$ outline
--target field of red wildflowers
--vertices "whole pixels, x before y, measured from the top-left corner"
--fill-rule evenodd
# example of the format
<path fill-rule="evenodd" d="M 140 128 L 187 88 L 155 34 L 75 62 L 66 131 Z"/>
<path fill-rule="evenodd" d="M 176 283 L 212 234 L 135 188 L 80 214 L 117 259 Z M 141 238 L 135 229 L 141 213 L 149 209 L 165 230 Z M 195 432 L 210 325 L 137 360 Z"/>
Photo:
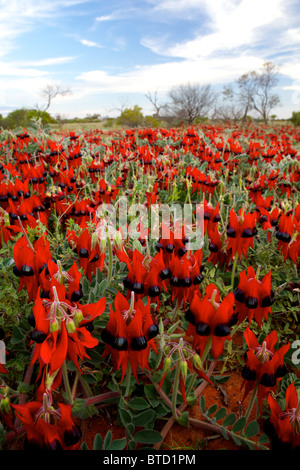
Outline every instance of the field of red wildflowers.
<path fill-rule="evenodd" d="M 0 286 L 0 447 L 5 450 L 26 449 L 58 450 L 221 449 L 300 449 L 300 410 L 299 391 L 300 333 L 299 329 L 300 293 L 299 265 L 300 261 L 300 130 L 290 126 L 272 127 L 250 124 L 245 127 L 229 125 L 208 125 L 173 129 L 95 130 L 83 133 L 50 131 L 36 128 L 0 133 Z"/>

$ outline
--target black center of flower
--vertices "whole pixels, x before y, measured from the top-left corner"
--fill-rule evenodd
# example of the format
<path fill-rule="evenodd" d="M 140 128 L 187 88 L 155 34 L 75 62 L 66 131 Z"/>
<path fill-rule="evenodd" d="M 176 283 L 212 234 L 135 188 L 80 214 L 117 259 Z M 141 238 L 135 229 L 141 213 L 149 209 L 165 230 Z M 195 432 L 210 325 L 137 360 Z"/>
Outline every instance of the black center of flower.
<path fill-rule="evenodd" d="M 220 324 L 215 326 L 214 335 L 220 337 L 224 337 L 229 335 L 230 333 L 230 329 L 228 325 L 229 324 Z"/>
<path fill-rule="evenodd" d="M 227 236 L 231 238 L 235 238 L 236 234 L 235 230 L 234 228 L 229 226 L 227 229 Z"/>
<path fill-rule="evenodd" d="M 21 269 L 21 275 L 24 276 L 29 277 L 34 275 L 34 271 L 33 268 L 25 264 L 24 264 Z"/>
<path fill-rule="evenodd" d="M 200 336 L 208 336 L 210 333 L 210 328 L 209 324 L 203 322 L 199 322 L 196 326 L 196 333 Z"/>
<path fill-rule="evenodd" d="M 148 295 L 151 297 L 155 297 L 159 295 L 161 291 L 159 286 L 157 285 L 153 285 L 155 286 L 150 286 L 148 290 Z"/>
<path fill-rule="evenodd" d="M 132 287 L 132 289 L 135 293 L 140 294 L 142 294 L 144 292 L 144 288 L 143 284 L 139 282 L 135 282 Z"/>
<path fill-rule="evenodd" d="M 164 268 L 160 273 L 160 277 L 163 281 L 164 280 L 171 277 L 171 272 L 169 268 Z"/>
<path fill-rule="evenodd" d="M 155 337 L 159 333 L 159 329 L 157 325 L 153 323 L 149 328 L 148 331 L 147 335 L 148 339 L 149 340 Z"/>
<path fill-rule="evenodd" d="M 134 351 L 139 351 L 147 348 L 147 341 L 144 335 L 141 336 L 133 338 L 132 342 L 131 343 L 131 349 Z"/>
<path fill-rule="evenodd" d="M 209 243 L 209 247 L 208 247 L 210 252 L 215 253 L 217 253 L 219 249 L 217 245 L 211 242 Z"/>
<path fill-rule="evenodd" d="M 244 302 L 245 296 L 244 297 L 244 293 L 241 289 L 237 288 L 234 292 L 235 299 L 239 302 Z"/>
<path fill-rule="evenodd" d="M 123 337 L 116 336 L 115 338 L 112 346 L 113 348 L 118 350 L 119 351 L 123 351 L 127 350 L 128 346 L 127 338 Z"/>
<path fill-rule="evenodd" d="M 242 233 L 242 238 L 251 238 L 253 237 L 253 233 L 251 229 L 249 228 L 245 228 Z"/>
<path fill-rule="evenodd" d="M 249 296 L 248 298 L 247 296 L 246 303 L 246 307 L 250 309 L 254 309 L 257 308 L 258 304 L 258 299 L 255 297 L 253 297 Z"/>
<path fill-rule="evenodd" d="M 174 246 L 174 245 L 170 243 L 171 244 L 167 244 L 166 247 L 166 252 L 171 253 L 173 252 L 175 247 Z"/>
<path fill-rule="evenodd" d="M 198 275 L 194 277 L 193 282 L 194 285 L 198 285 L 201 284 L 202 280 L 203 282 L 204 277 L 201 273 L 199 274 Z"/>
<path fill-rule="evenodd" d="M 46 338 L 47 338 L 47 334 L 41 331 L 37 330 L 33 330 L 31 333 L 31 339 L 37 343 L 43 343 Z"/>
<path fill-rule="evenodd" d="M 82 258 L 87 258 L 89 257 L 89 253 L 87 249 L 85 248 L 81 248 L 79 251 L 79 256 Z"/>

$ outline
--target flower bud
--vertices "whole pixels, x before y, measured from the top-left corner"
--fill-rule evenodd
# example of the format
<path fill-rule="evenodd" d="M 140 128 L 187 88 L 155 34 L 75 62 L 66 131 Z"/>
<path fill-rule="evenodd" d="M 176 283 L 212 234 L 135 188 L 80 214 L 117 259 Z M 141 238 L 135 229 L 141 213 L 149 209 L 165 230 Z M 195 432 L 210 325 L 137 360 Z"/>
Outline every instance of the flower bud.
<path fill-rule="evenodd" d="M 200 369 L 202 371 L 204 370 L 202 362 L 200 356 L 196 354 L 194 354 L 192 358 L 193 365 L 196 369 Z"/>
<path fill-rule="evenodd" d="M 96 248 L 98 243 L 98 237 L 96 232 L 93 232 L 91 238 L 91 248 L 92 250 Z"/>
<path fill-rule="evenodd" d="M 10 409 L 10 401 L 8 397 L 7 397 L 3 399 L 2 399 L 0 403 L 0 409 L 6 413 L 9 413 Z"/>
<path fill-rule="evenodd" d="M 123 247 L 123 240 L 122 235 L 120 231 L 116 231 L 114 235 L 114 246 L 117 251 L 121 250 Z"/>
<path fill-rule="evenodd" d="M 77 308 L 74 312 L 74 320 L 76 327 L 80 324 L 80 322 L 84 320 L 84 317 L 82 311 L 78 309 Z"/>
<path fill-rule="evenodd" d="M 56 331 L 60 330 L 60 326 L 59 322 L 56 318 L 52 320 L 50 320 L 50 333 L 54 333 Z"/>
<path fill-rule="evenodd" d="M 67 332 L 71 334 L 75 332 L 76 331 L 76 327 L 74 321 L 71 319 L 67 319 L 66 324 Z"/>
<path fill-rule="evenodd" d="M 187 377 L 187 361 L 183 360 L 180 360 L 179 364 L 181 377 L 182 377 L 183 382 L 185 382 Z"/>
<path fill-rule="evenodd" d="M 105 252 L 107 243 L 107 237 L 102 236 L 100 239 L 100 252 L 103 253 Z"/>
<path fill-rule="evenodd" d="M 170 369 L 172 361 L 170 357 L 168 357 L 164 360 L 163 373 L 164 374 Z"/>

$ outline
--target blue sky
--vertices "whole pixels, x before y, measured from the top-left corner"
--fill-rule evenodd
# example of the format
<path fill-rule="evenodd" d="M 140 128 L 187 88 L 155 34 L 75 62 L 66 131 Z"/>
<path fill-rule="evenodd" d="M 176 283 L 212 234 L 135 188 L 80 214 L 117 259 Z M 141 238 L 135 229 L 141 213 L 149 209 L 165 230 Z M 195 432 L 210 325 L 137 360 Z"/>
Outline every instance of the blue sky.
<path fill-rule="evenodd" d="M 119 114 L 119 109 L 137 104 L 142 107 L 145 114 L 152 114 L 154 110 L 144 94 L 156 92 L 160 101 L 164 102 L 169 89 L 184 82 L 210 84 L 217 90 L 222 90 L 223 85 L 231 84 L 245 72 L 260 69 L 265 61 L 270 60 L 279 67 L 279 83 L 275 91 L 281 96 L 281 106 L 273 110 L 278 117 L 289 118 L 292 112 L 300 110 L 300 0 L 69 0 L 0 0 L 0 113 L 4 114 L 19 107 L 44 106 L 41 91 L 46 85 L 61 83 L 70 88 L 72 94 L 54 99 L 49 111 L 53 115 L 58 114 L 69 117 L 98 113 L 102 116 Z"/>

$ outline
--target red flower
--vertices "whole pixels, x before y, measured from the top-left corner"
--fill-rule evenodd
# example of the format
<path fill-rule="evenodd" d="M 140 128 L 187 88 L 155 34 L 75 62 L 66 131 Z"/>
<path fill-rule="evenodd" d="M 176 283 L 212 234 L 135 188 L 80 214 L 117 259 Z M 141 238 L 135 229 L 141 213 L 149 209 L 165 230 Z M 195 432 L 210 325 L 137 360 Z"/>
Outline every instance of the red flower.
<path fill-rule="evenodd" d="M 137 371 L 139 366 L 144 370 L 145 368 L 149 369 L 148 358 L 151 347 L 157 352 L 154 339 L 158 332 L 158 328 L 151 318 L 150 309 L 150 302 L 145 306 L 143 302 L 139 299 L 135 302 L 128 303 L 126 298 L 122 294 L 118 293 L 115 298 L 114 309 L 111 307 L 109 320 L 107 326 L 102 332 L 102 338 L 106 345 L 102 356 L 107 356 L 111 353 L 114 370 L 121 370 L 122 374 L 121 380 L 123 380 L 129 362 L 131 365 L 133 373 L 138 382 Z M 134 294 L 132 294 L 132 299 L 134 298 Z"/>
<path fill-rule="evenodd" d="M 242 254 L 247 258 L 247 252 L 249 247 L 253 247 L 253 238 L 257 232 L 256 225 L 257 215 L 255 212 L 246 214 L 243 209 L 240 209 L 238 216 L 232 208 L 230 212 L 229 222 L 227 228 L 228 243 L 227 250 L 232 250 L 231 255 L 233 258 L 237 252 L 240 259 Z"/>
<path fill-rule="evenodd" d="M 42 402 L 36 401 L 30 402 L 20 405 L 12 405 L 16 412 L 17 416 L 23 424 L 26 432 L 26 439 L 24 445 L 24 450 L 74 450 L 78 449 L 78 443 L 82 434 L 80 429 L 73 420 L 72 415 L 72 409 L 70 405 L 66 405 L 62 403 L 58 403 L 58 409 L 53 408 L 52 399 L 50 394 L 45 393 Z"/>
<path fill-rule="evenodd" d="M 193 345 L 199 352 L 202 355 L 209 339 L 212 341 L 212 350 L 214 358 L 217 359 L 222 353 L 225 340 L 230 338 L 230 328 L 235 323 L 234 304 L 234 297 L 233 293 L 228 294 L 221 303 L 219 291 L 214 284 L 209 284 L 206 289 L 204 297 L 201 299 L 197 293 L 190 304 L 190 308 L 186 313 L 186 319 L 190 322 L 186 334 L 193 336 Z"/>
<path fill-rule="evenodd" d="M 72 360 L 80 371 L 78 357 L 82 359 L 89 357 L 86 352 L 85 348 L 93 348 L 98 344 L 98 340 L 92 336 L 87 328 L 93 321 L 97 317 L 102 314 L 105 308 L 106 299 L 104 298 L 95 303 L 86 305 L 72 304 L 68 299 L 65 286 L 52 279 L 49 299 L 42 300 L 38 293 L 33 307 L 34 323 L 34 328 L 31 334 L 32 340 L 36 342 L 32 359 L 32 364 L 38 359 L 41 368 L 48 364 L 50 373 L 60 369 L 66 357 Z"/>
<path fill-rule="evenodd" d="M 252 266 L 249 266 L 248 270 L 240 272 L 240 281 L 237 288 L 234 293 L 236 301 L 236 314 L 237 312 L 239 322 L 241 322 L 247 317 L 250 325 L 253 317 L 260 327 L 263 319 L 267 320 L 269 314 L 272 314 L 271 305 L 273 304 L 274 300 L 271 284 L 271 270 L 266 274 L 260 282 Z"/>
<path fill-rule="evenodd" d="M 264 422 L 263 427 L 265 433 L 267 434 L 271 441 L 272 446 L 272 450 L 281 451 L 300 450 L 300 402 L 295 384 L 291 383 L 286 390 L 286 400 L 285 411 L 283 411 L 271 393 L 268 396 L 268 401 L 271 412 L 270 418 Z"/>
<path fill-rule="evenodd" d="M 245 358 L 245 364 L 242 373 L 244 380 L 243 386 L 245 387 L 243 401 L 250 391 L 254 389 L 256 384 L 258 387 L 258 403 L 261 411 L 263 399 L 267 396 L 270 391 L 276 391 L 279 382 L 286 373 L 286 369 L 284 363 L 284 357 L 291 345 L 287 344 L 276 351 L 275 348 L 278 338 L 276 330 L 273 331 L 266 336 L 261 345 L 259 343 L 254 333 L 247 327 L 244 334 L 245 339 L 249 349 L 246 353 Z"/>

